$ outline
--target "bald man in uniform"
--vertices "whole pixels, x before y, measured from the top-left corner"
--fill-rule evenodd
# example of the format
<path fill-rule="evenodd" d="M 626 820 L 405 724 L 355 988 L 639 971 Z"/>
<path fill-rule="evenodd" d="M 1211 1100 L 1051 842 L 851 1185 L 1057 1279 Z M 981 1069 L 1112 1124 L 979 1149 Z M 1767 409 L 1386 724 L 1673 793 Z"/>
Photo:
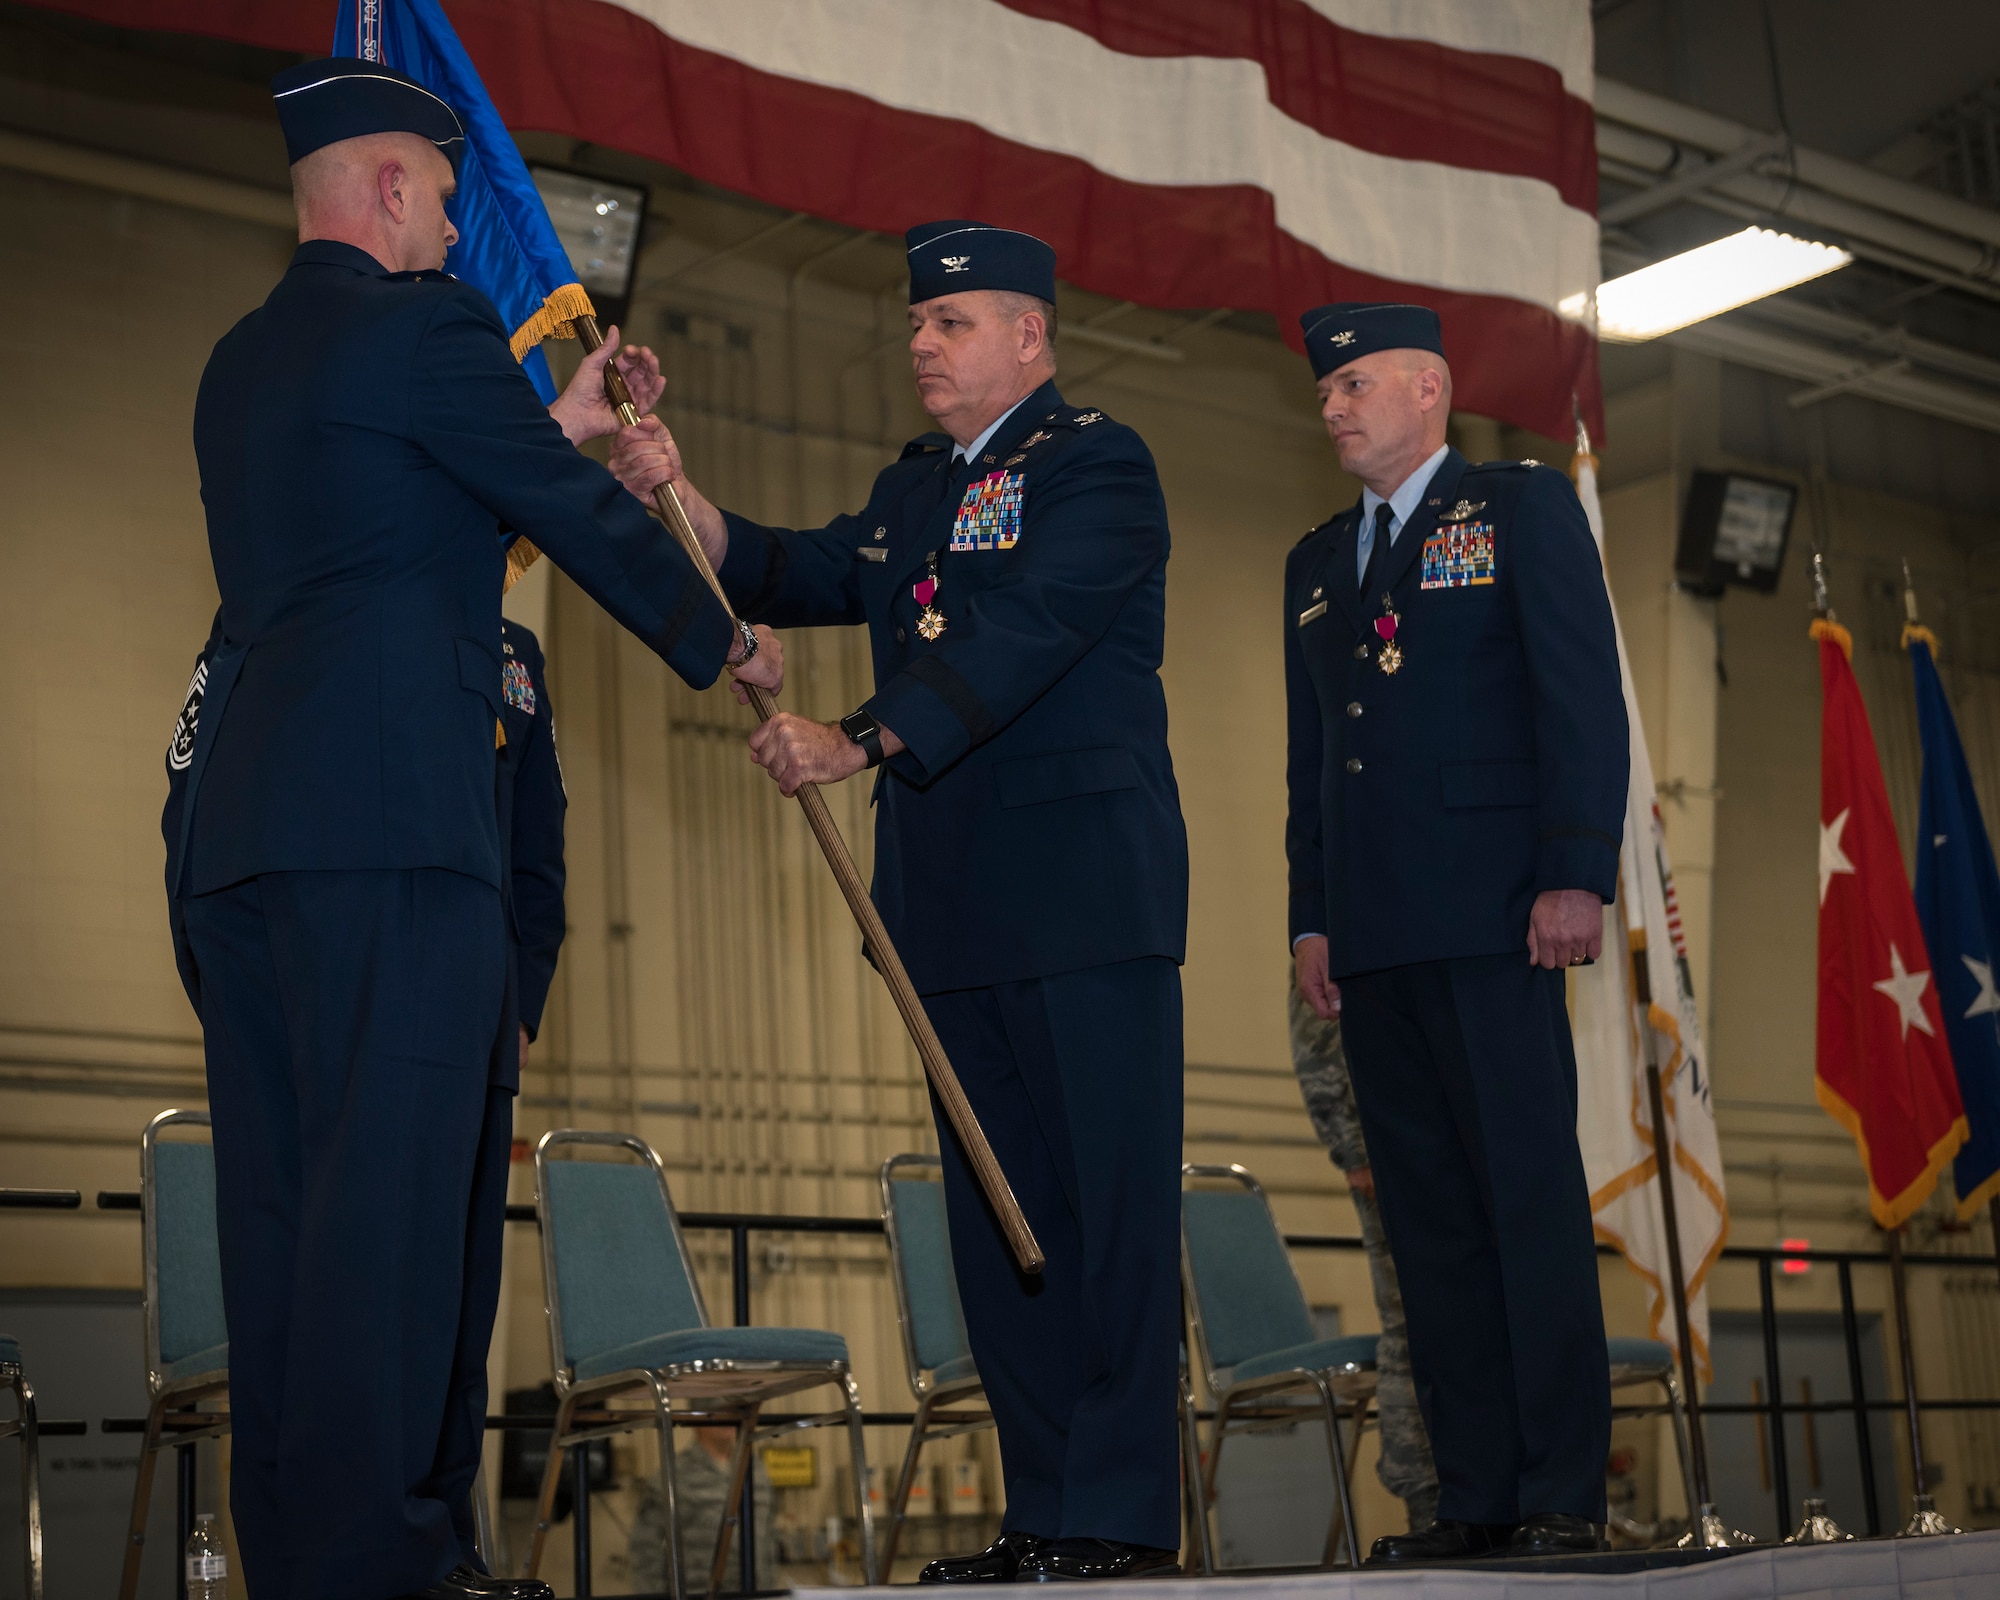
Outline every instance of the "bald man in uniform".
<path fill-rule="evenodd" d="M 494 754 L 506 707 L 500 604 L 506 540 L 525 536 L 697 688 L 724 669 L 776 689 L 782 660 L 772 637 L 735 625 L 680 550 L 575 444 L 616 427 L 601 390 L 604 353 L 589 361 L 550 414 L 509 352 L 508 331 L 484 295 L 440 271 L 456 232 L 446 212 L 465 138 L 453 108 L 412 80 L 372 62 L 339 58 L 288 68 L 272 85 L 291 160 L 302 241 L 283 280 L 216 345 L 198 391 L 194 435 L 220 607 L 168 845 L 168 886 L 203 1025 L 212 1113 L 232 1410 L 231 1503 L 246 1579 L 257 1600 L 377 1600 L 549 1593 L 480 1574 L 464 1545 L 467 1454 L 453 1374 L 485 1346 L 493 1300 L 479 1285 L 475 1168 L 505 1094 L 488 1094 L 492 1061 L 518 1050 L 510 1008 Z"/>

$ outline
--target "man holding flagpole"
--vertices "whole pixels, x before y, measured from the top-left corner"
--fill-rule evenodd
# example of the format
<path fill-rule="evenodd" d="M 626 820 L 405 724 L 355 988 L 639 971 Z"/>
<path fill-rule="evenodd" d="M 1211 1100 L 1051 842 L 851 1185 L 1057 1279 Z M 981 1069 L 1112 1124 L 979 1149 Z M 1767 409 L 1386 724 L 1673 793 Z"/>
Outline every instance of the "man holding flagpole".
<path fill-rule="evenodd" d="M 200 997 L 212 1114 L 234 1442 L 230 1499 L 245 1572 L 257 1600 L 379 1600 L 549 1593 L 484 1577 L 472 1563 L 461 1447 L 449 1425 L 456 1356 L 483 1347 L 494 1307 L 476 1283 L 475 1166 L 502 1097 L 488 1092 L 494 1051 L 517 1050 L 508 999 L 494 751 L 505 735 L 500 602 L 508 536 L 530 540 L 695 687 L 729 669 L 776 691 L 782 658 L 769 632 L 735 626 L 680 548 L 573 446 L 617 426 L 601 388 L 609 344 L 546 411 L 487 296 L 439 270 L 458 231 L 447 213 L 467 143 L 458 113 L 440 95 L 381 63 L 344 57 L 288 68 L 272 84 L 291 159 L 302 241 L 284 278 L 216 347 L 199 388 L 194 435 L 221 606 L 200 700 L 188 717 L 181 813 L 168 842 L 168 885 Z"/>

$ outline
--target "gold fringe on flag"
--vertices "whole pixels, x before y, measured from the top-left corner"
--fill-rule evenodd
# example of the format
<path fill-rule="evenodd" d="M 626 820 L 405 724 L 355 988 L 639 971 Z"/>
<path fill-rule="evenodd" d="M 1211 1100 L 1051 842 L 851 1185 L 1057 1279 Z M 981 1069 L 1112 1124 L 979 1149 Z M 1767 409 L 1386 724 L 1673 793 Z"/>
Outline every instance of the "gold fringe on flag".
<path fill-rule="evenodd" d="M 1815 618 L 1810 625 L 1809 635 L 1815 642 L 1830 639 L 1837 643 L 1847 658 L 1852 660 L 1853 642 L 1850 630 L 1828 618 Z"/>
<path fill-rule="evenodd" d="M 1907 649 L 1913 642 L 1921 642 L 1928 646 L 1934 657 L 1939 653 L 1939 643 L 1934 633 L 1927 627 L 1919 623 L 1909 622 L 1903 628 L 1899 641 L 1899 649 Z"/>
<path fill-rule="evenodd" d="M 546 297 L 542 306 L 511 335 L 510 349 L 517 362 L 522 361 L 529 352 L 546 338 L 576 338 L 573 322 L 576 317 L 595 314 L 595 309 L 589 297 L 580 284 L 571 283 L 557 288 Z"/>
<path fill-rule="evenodd" d="M 513 587 L 541 554 L 537 546 L 523 537 L 517 536 L 507 549 L 503 582 L 503 595 Z"/>

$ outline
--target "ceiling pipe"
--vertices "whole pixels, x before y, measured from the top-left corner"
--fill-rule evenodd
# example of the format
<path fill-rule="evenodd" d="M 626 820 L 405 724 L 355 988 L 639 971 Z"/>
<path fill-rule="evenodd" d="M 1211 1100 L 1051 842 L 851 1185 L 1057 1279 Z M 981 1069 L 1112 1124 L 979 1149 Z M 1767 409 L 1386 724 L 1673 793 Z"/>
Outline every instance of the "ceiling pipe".
<path fill-rule="evenodd" d="M 1780 217 L 1837 233 L 1856 253 L 1992 297 L 2000 290 L 2000 248 L 1965 235 L 1949 233 L 1797 181 L 1743 172 L 1694 188 L 1681 197 L 1690 203 L 1768 225 Z M 1634 170 L 1649 174 L 1652 182 L 1674 182 L 1682 149 L 1666 137 L 1600 120 L 1597 131 L 1601 170 L 1627 181 Z"/>
<path fill-rule="evenodd" d="M 2000 434 L 2000 399 L 1911 371 L 1859 366 L 1851 355 L 1752 325 L 1739 314 L 1700 322 L 1664 337 L 1675 346 L 1818 386 L 1831 386 L 1905 409 Z"/>
<path fill-rule="evenodd" d="M 2000 213 L 1806 147 L 1794 145 L 1792 158 L 1798 182 L 1858 204 L 1950 234 L 1978 240 L 2000 253 Z M 1727 155 L 1752 142 L 1768 138 L 1767 133 L 1689 105 L 1601 77 L 1596 80 L 1594 102 L 1600 120 L 1609 119 L 1715 155 Z"/>

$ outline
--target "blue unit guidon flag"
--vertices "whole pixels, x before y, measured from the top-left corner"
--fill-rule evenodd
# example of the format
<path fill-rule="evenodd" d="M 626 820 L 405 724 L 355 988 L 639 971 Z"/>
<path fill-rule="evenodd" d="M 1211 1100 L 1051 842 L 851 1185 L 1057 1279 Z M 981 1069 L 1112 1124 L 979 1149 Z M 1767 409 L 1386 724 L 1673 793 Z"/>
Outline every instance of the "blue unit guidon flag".
<path fill-rule="evenodd" d="M 538 344 L 547 337 L 574 337 L 572 318 L 595 313 L 515 144 L 488 97 L 477 72 L 437 0 L 339 0 L 332 53 L 380 62 L 417 80 L 452 105 L 465 128 L 467 149 L 460 168 L 458 190 L 447 209 L 460 234 L 445 263 L 447 271 L 485 292 L 511 330 L 511 349 L 546 404 L 554 401 L 557 390 Z"/>
<path fill-rule="evenodd" d="M 1020 536 L 1025 480 L 1020 473 L 1001 470 L 991 473 L 967 485 L 956 515 L 950 547 L 954 551 L 1013 549 Z"/>
<path fill-rule="evenodd" d="M 1914 897 L 1938 990 L 1941 1012 L 1970 1135 L 1955 1157 L 1954 1178 L 1960 1219 L 1968 1219 L 2000 1191 L 2000 992 L 1995 986 L 1996 962 L 2000 962 L 2000 876 L 1953 716 L 1932 657 L 1933 637 L 1928 630 L 1912 624 L 1903 634 L 1911 659 L 1922 748 L 1921 804 Z"/>

